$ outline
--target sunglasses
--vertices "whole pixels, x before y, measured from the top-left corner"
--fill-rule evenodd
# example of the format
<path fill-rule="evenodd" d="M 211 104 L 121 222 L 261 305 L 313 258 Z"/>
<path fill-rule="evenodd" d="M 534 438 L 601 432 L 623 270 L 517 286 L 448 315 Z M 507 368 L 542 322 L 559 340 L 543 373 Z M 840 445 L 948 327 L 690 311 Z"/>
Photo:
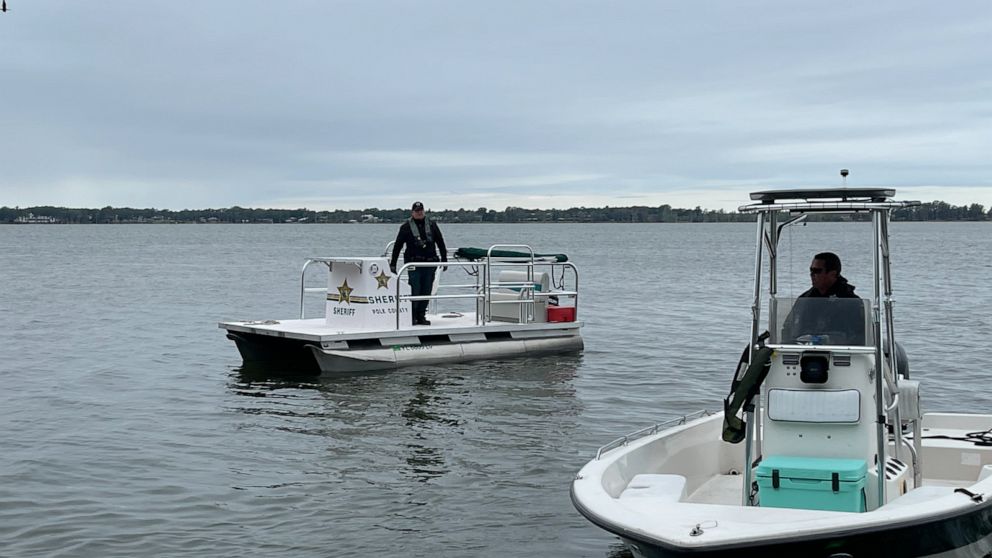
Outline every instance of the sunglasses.
<path fill-rule="evenodd" d="M 809 269 L 810 275 L 817 275 L 826 271 L 824 268 L 816 267 L 812 267 L 810 268 Z"/>

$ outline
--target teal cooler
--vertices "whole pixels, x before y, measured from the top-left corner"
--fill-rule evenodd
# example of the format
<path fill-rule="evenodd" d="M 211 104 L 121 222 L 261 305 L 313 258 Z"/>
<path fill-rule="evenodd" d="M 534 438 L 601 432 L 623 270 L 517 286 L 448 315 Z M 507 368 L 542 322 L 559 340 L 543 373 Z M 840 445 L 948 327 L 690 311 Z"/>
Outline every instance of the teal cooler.
<path fill-rule="evenodd" d="M 768 507 L 853 512 L 866 512 L 865 489 L 867 465 L 863 459 L 838 459 L 780 456 L 768 456 L 758 465 L 757 478 L 761 507 Z"/>

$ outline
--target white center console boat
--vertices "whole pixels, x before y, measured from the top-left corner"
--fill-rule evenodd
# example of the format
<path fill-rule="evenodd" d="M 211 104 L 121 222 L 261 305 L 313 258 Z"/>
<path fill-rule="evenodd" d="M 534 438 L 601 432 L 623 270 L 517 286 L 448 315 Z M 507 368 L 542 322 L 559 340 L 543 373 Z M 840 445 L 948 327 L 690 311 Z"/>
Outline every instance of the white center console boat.
<path fill-rule="evenodd" d="M 756 254 L 750 338 L 721 413 L 703 412 L 644 429 L 605 445 L 577 474 L 570 489 L 574 506 L 591 522 L 619 536 L 637 557 L 763 556 L 843 557 L 914 556 L 991 556 L 992 546 L 992 415 L 920 412 L 920 382 L 911 379 L 908 359 L 895 340 L 888 222 L 891 210 L 919 203 L 893 201 L 894 189 L 845 189 L 756 192 L 740 211 L 757 214 Z M 783 228 L 812 215 L 841 214 L 857 228 L 868 229 L 865 217 L 871 217 L 871 298 L 790 298 L 778 296 L 779 240 Z"/>

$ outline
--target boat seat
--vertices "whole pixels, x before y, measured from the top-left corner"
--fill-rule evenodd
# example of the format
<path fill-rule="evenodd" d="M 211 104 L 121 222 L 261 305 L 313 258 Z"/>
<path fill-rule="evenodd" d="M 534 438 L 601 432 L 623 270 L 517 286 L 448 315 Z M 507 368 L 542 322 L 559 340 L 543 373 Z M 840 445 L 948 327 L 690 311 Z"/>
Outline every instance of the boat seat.
<path fill-rule="evenodd" d="M 767 414 L 769 419 L 777 421 L 813 423 L 858 423 L 860 419 L 860 410 L 861 404 L 860 393 L 857 389 L 836 390 L 785 389 L 774 388 L 768 390 Z"/>
<path fill-rule="evenodd" d="M 679 502 L 685 498 L 686 479 L 683 475 L 663 474 L 639 474 L 634 476 L 620 495 L 619 500 L 639 498 L 650 498 L 667 502 Z"/>
<path fill-rule="evenodd" d="M 522 305 L 518 303 L 506 303 L 491 305 L 491 316 L 492 320 L 519 323 Z M 500 302 L 520 301 L 526 299 L 524 289 L 520 287 L 494 286 L 490 294 L 492 302 Z M 502 270 L 497 276 L 496 283 L 503 283 L 516 284 L 528 282 L 527 273 L 523 271 Z M 546 293 L 550 291 L 550 275 L 546 272 L 535 272 L 533 275 L 534 291 Z M 533 312 L 535 322 L 547 322 L 547 299 L 543 297 L 535 297 Z"/>

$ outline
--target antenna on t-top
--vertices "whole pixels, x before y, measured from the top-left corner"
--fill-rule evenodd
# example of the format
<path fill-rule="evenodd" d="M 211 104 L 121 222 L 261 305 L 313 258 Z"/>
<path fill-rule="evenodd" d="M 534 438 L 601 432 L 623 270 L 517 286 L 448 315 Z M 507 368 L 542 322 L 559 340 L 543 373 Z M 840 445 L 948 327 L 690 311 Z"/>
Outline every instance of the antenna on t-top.
<path fill-rule="evenodd" d="M 849 174 L 849 170 L 847 169 L 841 169 L 840 172 L 843 181 L 843 185 L 846 186 L 847 184 L 847 177 Z"/>

